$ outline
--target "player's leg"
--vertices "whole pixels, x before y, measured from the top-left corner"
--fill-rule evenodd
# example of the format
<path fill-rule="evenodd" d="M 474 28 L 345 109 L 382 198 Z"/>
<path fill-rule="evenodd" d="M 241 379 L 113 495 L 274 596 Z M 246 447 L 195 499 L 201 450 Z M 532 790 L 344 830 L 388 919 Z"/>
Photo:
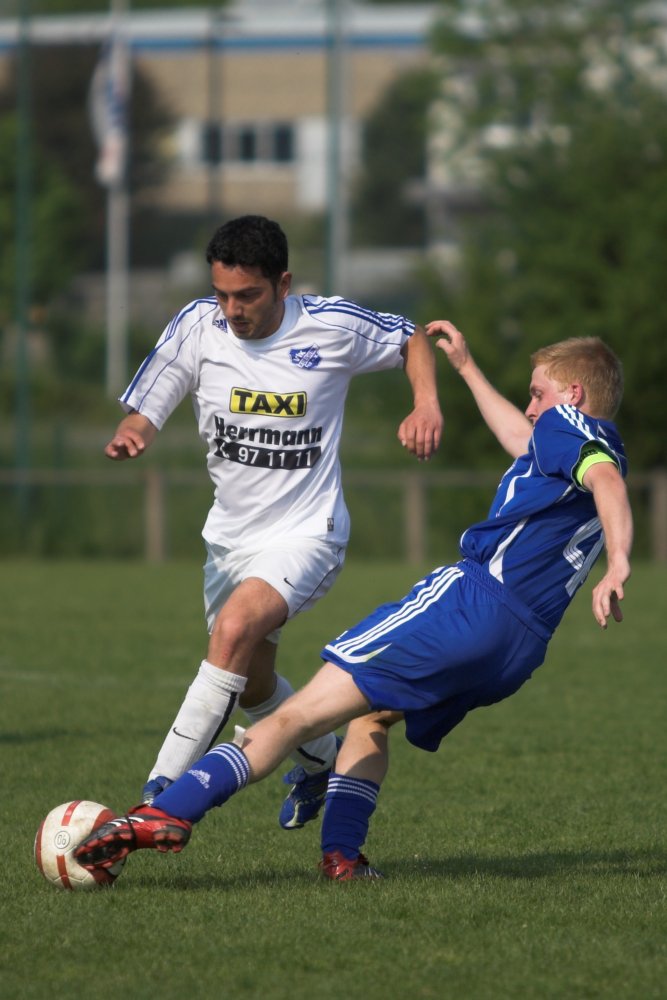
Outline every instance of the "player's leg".
<path fill-rule="evenodd" d="M 196 822 L 211 808 L 222 803 L 241 786 L 259 781 L 269 775 L 289 754 L 294 748 L 346 723 L 351 719 L 368 713 L 369 705 L 348 672 L 332 664 L 325 663 L 306 686 L 293 695 L 272 714 L 251 727 L 243 734 L 240 747 L 235 743 L 225 743 L 215 747 L 197 763 L 196 768 L 204 768 L 209 759 L 229 752 L 229 759 L 238 762 L 242 756 L 245 762 L 239 765 L 239 773 L 233 776 L 231 790 L 224 789 L 220 781 L 204 783 L 191 771 L 184 775 L 160 796 L 158 804 L 174 815 Z M 213 758 L 213 766 L 219 763 Z"/>
<path fill-rule="evenodd" d="M 230 742 L 219 745 L 207 753 L 160 795 L 153 806 L 142 805 L 94 830 L 75 850 L 75 856 L 82 865 L 89 867 L 109 867 L 132 851 L 142 848 L 179 851 L 188 841 L 192 824 L 198 822 L 213 807 L 220 806 L 249 783 L 261 780 L 274 770 L 294 747 L 342 725 L 356 716 L 366 714 L 370 707 L 348 672 L 330 664 L 325 664 L 306 687 L 294 695 L 271 715 L 248 729 L 244 736 L 242 748 Z"/>
<path fill-rule="evenodd" d="M 403 717 L 398 712 L 379 712 L 357 718 L 351 721 L 337 759 L 335 771 L 330 775 L 322 823 L 321 842 L 323 856 L 319 866 L 323 875 L 335 881 L 344 881 L 382 877 L 380 872 L 371 866 L 362 851 L 367 836 L 370 820 L 375 810 L 380 787 L 388 769 L 388 729 Z"/>
<path fill-rule="evenodd" d="M 245 569 L 272 585 L 287 601 L 289 618 L 309 609 L 331 588 L 343 565 L 344 550 L 320 539 L 296 537 L 269 546 L 255 554 Z M 329 773 L 334 763 L 340 741 L 330 733 L 297 746 L 289 755 L 296 765 L 282 780 L 291 787 L 280 809 L 279 823 L 286 830 L 299 829 L 318 815 L 325 798 Z M 280 635 L 277 631 L 267 636 L 264 650 L 258 646 L 252 668 L 248 674 L 248 685 L 241 700 L 241 705 L 251 723 L 256 723 L 270 714 L 294 692 L 286 677 L 278 675 L 273 679 L 272 694 L 262 702 L 251 688 L 254 673 L 269 675 L 259 658 L 270 656 L 271 643 L 277 643 Z M 275 649 L 270 669 L 275 667 Z"/>
<path fill-rule="evenodd" d="M 249 579 L 241 582 L 232 592 L 215 617 L 207 652 L 163 743 L 144 790 L 143 800 L 149 802 L 167 785 L 178 777 L 211 746 L 235 710 L 247 684 L 247 677 L 255 652 L 265 636 L 281 625 L 287 614 L 287 606 L 282 596 L 262 580 Z M 274 685 L 273 664 L 262 647 L 258 667 L 253 679 L 254 696 L 260 701 L 270 696 Z"/>
<path fill-rule="evenodd" d="M 402 719 L 401 713 L 384 711 L 371 713 L 353 720 L 348 725 L 344 741 L 339 751 L 336 764 L 336 773 L 359 779 L 371 780 L 380 786 L 387 772 L 389 763 L 388 744 L 388 732 L 391 727 Z"/>
<path fill-rule="evenodd" d="M 287 680 L 275 676 L 275 648 L 284 620 L 312 606 L 331 586 L 343 565 L 344 549 L 308 538 L 257 550 L 230 550 L 208 543 L 204 577 L 205 608 L 210 634 L 208 653 L 165 740 L 143 792 L 142 800 L 149 803 L 213 743 L 240 702 L 251 722 L 261 720 L 293 693 Z M 330 733 L 312 743 L 296 748 L 293 759 L 301 769 L 282 808 L 280 820 L 284 827 L 299 827 L 317 814 L 326 794 L 326 780 L 336 755 L 337 741 Z"/>
<path fill-rule="evenodd" d="M 303 814 L 307 809 L 308 819 L 312 819 L 323 803 L 328 775 L 336 757 L 338 743 L 333 734 L 329 733 L 294 749 L 289 755 L 297 766 L 289 775 L 291 784 L 298 783 L 298 805 L 289 805 L 289 818 L 294 820 L 299 813 L 301 820 L 300 825 L 304 824 Z M 248 671 L 247 686 L 240 699 L 240 706 L 252 725 L 271 714 L 295 692 L 288 680 L 275 672 L 277 645 L 268 639 L 259 643 L 253 655 Z M 315 796 L 319 796 L 319 801 L 315 802 Z"/>
<path fill-rule="evenodd" d="M 294 748 L 315 738 L 324 733 L 338 728 L 360 715 L 366 715 L 369 711 L 368 703 L 347 671 L 329 663 L 324 663 L 310 681 L 293 695 L 270 716 L 249 728 L 243 736 L 242 749 L 249 763 L 249 781 L 253 783 L 262 779 L 274 770 L 290 753 Z"/>

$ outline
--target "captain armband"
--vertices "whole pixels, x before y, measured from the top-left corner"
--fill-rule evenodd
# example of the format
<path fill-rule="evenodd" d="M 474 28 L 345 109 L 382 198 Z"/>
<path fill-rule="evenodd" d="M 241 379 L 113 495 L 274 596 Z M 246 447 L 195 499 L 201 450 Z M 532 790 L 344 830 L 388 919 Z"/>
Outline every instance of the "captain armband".
<path fill-rule="evenodd" d="M 606 452 L 594 444 L 588 444 L 582 449 L 580 459 L 573 471 L 573 477 L 578 484 L 583 487 L 583 479 L 587 471 L 594 465 L 603 462 L 608 462 L 615 465 L 614 459 Z"/>

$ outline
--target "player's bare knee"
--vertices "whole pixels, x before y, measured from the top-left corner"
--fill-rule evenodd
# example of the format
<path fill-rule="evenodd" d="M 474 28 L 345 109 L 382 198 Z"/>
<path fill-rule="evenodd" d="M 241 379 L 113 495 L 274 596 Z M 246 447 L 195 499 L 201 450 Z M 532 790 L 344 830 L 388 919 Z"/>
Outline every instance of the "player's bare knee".
<path fill-rule="evenodd" d="M 231 615 L 221 612 L 216 619 L 211 635 L 211 643 L 216 649 L 225 651 L 228 656 L 234 655 L 238 650 L 254 645 L 257 640 L 257 630 L 249 619 L 241 615 L 235 614 Z"/>

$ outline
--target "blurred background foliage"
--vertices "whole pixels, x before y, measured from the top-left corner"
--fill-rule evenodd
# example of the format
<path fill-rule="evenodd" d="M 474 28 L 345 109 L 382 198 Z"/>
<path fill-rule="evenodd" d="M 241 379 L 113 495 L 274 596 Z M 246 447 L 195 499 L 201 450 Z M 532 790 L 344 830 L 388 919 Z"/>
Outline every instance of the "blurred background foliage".
<path fill-rule="evenodd" d="M 601 335 L 624 360 L 627 393 L 618 419 L 635 469 L 667 465 L 667 437 L 664 432 L 667 368 L 667 304 L 662 290 L 667 269 L 667 69 L 663 11 L 627 0 L 602 0 L 584 5 L 558 2 L 535 4 L 525 0 L 475 5 L 485 28 L 476 38 L 452 31 L 453 15 L 465 12 L 466 3 L 444 0 L 446 14 L 433 44 L 466 74 L 474 71 L 475 84 L 449 117 L 451 148 L 475 146 L 484 163 L 482 207 L 463 227 L 464 258 L 459 283 L 443 297 L 437 280 L 431 280 L 426 315 L 441 315 L 444 306 L 466 332 L 482 364 L 514 399 L 525 398 L 528 353 L 543 344 L 574 335 Z M 501 127 L 506 143 L 479 145 L 479 137 Z"/>
<path fill-rule="evenodd" d="M 486 374 L 519 405 L 526 405 L 530 353 L 539 346 L 571 335 L 600 335 L 619 353 L 626 369 L 626 395 L 618 420 L 635 471 L 667 466 L 664 412 L 667 378 L 665 275 L 667 271 L 667 70 L 663 8 L 628 0 L 599 0 L 584 5 L 568 0 L 478 0 L 440 0 L 441 15 L 432 39 L 433 62 L 429 71 L 411 71 L 392 84 L 365 121 L 362 168 L 350 191 L 350 246 L 422 249 L 409 290 L 376 292 L 365 305 L 404 311 L 420 322 L 445 316 L 461 327 Z M 104 331 L 78 321 L 72 281 L 78 272 L 104 268 L 105 191 L 93 179 L 95 152 L 84 101 L 98 52 L 93 46 L 44 50 L 31 62 L 34 165 L 32 320 L 44 328 L 52 348 L 48 367 L 30 371 L 34 466 L 99 465 L 101 447 L 120 415 L 104 392 Z M 144 207 L 142 193 L 158 183 L 165 167 L 160 140 L 172 124 L 169 113 L 139 71 L 134 80 L 130 124 L 133 267 L 160 266 L 168 254 L 191 248 L 202 254 L 211 220 L 172 220 Z M 410 403 L 407 385 L 400 372 L 356 381 L 350 391 L 343 451 L 346 468 L 411 467 L 395 441 L 395 429 Z M 446 430 L 436 467 L 502 470 L 505 458 L 483 425 L 464 385 L 438 356 Z M 15 226 L 17 68 L 0 94 L 0 328 L 11 328 L 16 281 Z M 307 216 L 280 220 L 289 234 L 297 282 L 317 279 L 309 269 L 321 255 L 326 218 Z M 150 460 L 159 464 L 201 466 L 202 456 L 191 415 L 183 406 Z M 11 364 L 0 368 L 0 461 L 11 466 L 15 384 Z M 106 0 L 31 0 L 32 14 L 109 10 Z M 133 371 L 160 334 L 162 321 L 154 329 L 131 329 L 130 364 Z M 453 521 L 462 528 L 474 509 L 461 497 Z M 131 8 L 200 6 L 145 0 Z M 436 179 L 445 171 L 451 195 L 443 196 Z M 458 251 L 442 260 L 438 252 L 443 241 Z M 10 1 L 8 17 L 22 6 Z"/>

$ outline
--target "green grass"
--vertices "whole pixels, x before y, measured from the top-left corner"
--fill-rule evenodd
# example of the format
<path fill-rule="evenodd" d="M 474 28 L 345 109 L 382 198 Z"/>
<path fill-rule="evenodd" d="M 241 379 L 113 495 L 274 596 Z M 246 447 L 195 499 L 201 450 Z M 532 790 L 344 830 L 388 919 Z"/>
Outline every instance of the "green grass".
<path fill-rule="evenodd" d="M 667 638 L 664 617 L 667 570 L 640 565 L 627 589 L 626 621 L 602 634 L 589 615 L 589 586 L 579 595 L 554 641 L 547 662 L 512 700 L 472 714 L 433 756 L 411 749 L 397 729 L 392 736 L 392 762 L 367 844 L 368 855 L 388 876 L 383 883 L 334 886 L 317 880 L 318 829 L 284 834 L 275 821 L 284 789 L 277 774 L 207 817 L 182 856 L 133 855 L 114 890 L 88 894 L 59 893 L 40 878 L 31 856 L 35 829 L 50 807 L 72 798 L 93 798 L 119 810 L 132 804 L 204 649 L 200 567 L 189 563 L 155 567 L 117 563 L 16 563 L 4 563 L 0 587 L 0 739 L 3 789 L 0 942 L 0 994 L 4 1000 L 36 998 L 261 998 L 265 1000 L 428 998 L 599 998 L 634 1000 L 667 996 L 667 847 L 665 685 Z M 381 600 L 397 597 L 417 578 L 413 569 L 396 564 L 350 563 L 331 594 L 318 607 L 285 628 L 281 669 L 299 684 L 318 666 L 321 645 Z"/>

